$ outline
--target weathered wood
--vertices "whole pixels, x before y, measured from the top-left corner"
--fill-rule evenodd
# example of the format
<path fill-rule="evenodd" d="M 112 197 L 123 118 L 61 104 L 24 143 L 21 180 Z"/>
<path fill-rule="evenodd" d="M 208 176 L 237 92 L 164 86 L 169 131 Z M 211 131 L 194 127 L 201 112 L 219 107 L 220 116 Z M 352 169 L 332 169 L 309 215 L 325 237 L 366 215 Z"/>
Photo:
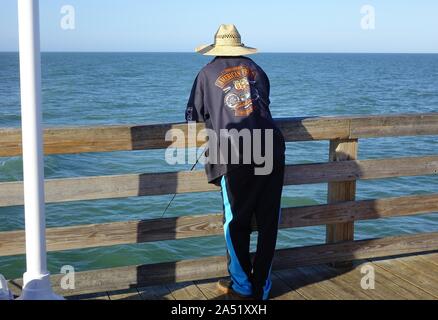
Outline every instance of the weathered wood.
<path fill-rule="evenodd" d="M 175 283 L 166 285 L 169 290 L 176 301 L 177 300 L 206 300 L 206 298 L 202 291 L 200 290 L 194 282 L 190 281 L 191 282 L 181 283 Z"/>
<path fill-rule="evenodd" d="M 338 139 L 336 140 L 330 140 L 329 153 L 329 161 L 332 162 L 356 160 L 358 151 L 358 140 L 342 140 Z M 356 192 L 356 181 L 340 181 L 338 182 L 329 182 L 328 187 L 327 203 L 332 204 L 347 201 L 354 201 Z M 326 242 L 330 243 L 342 241 L 354 240 L 354 222 L 348 222 L 344 223 L 332 224 L 326 226 Z"/>
<path fill-rule="evenodd" d="M 270 298 L 274 300 L 305 300 L 302 296 L 290 288 L 289 286 L 273 273 L 272 274 L 272 287 L 271 291 Z M 209 279 L 205 280 L 195 281 L 196 286 L 200 289 L 205 297 L 209 300 L 230 300 L 233 298 L 224 294 L 218 289 L 217 285 L 218 279 Z"/>
<path fill-rule="evenodd" d="M 273 271 L 272 275 L 271 273 L 272 287 L 270 295 L 270 299 L 275 300 L 305 300 L 305 298 L 300 294 L 296 291 L 292 289 L 279 277 Z"/>
<path fill-rule="evenodd" d="M 300 227 L 321 225 L 328 224 L 344 223 L 352 221 L 385 218 L 389 217 L 402 216 L 426 213 L 438 212 L 438 194 L 427 194 L 423 195 L 417 195 L 377 199 L 349 201 L 332 204 L 296 207 L 282 209 L 281 227 Z"/>
<path fill-rule="evenodd" d="M 417 278 L 413 278 L 416 279 L 421 278 L 419 285 L 422 289 L 426 291 L 430 294 L 434 295 L 435 298 L 438 299 L 438 279 L 437 275 L 438 273 L 433 263 L 431 263 L 428 261 L 423 261 L 419 259 L 413 260 L 397 259 L 396 261 L 401 263 L 405 266 L 412 271 L 412 275 L 416 275 Z M 427 283 L 428 287 L 425 287 L 422 282 Z"/>
<path fill-rule="evenodd" d="M 354 299 L 369 300 L 367 299 L 380 300 L 423 299 L 431 300 L 436 298 L 425 291 L 417 287 L 420 283 L 412 284 L 400 278 L 398 272 L 399 261 L 404 261 L 405 258 L 394 260 L 388 260 L 393 266 L 390 273 L 372 262 L 355 264 L 353 268 L 333 268 L 326 265 L 320 265 L 296 268 L 277 271 L 275 273 L 281 277 L 284 281 L 307 299 Z M 366 290 L 361 287 L 361 280 L 364 275 L 360 270 L 366 265 L 374 267 L 375 283 L 375 289 L 370 289 Z M 414 256 L 414 262 L 419 256 Z"/>
<path fill-rule="evenodd" d="M 438 113 L 428 113 L 424 114 L 408 114 L 388 115 L 356 116 L 350 117 L 350 134 L 349 138 L 363 138 L 378 137 L 420 135 L 434 135 L 438 134 L 438 127 L 437 123 L 438 119 Z"/>
<path fill-rule="evenodd" d="M 99 293 L 94 293 L 81 295 L 65 297 L 69 300 L 110 300 L 107 292 L 97 292 Z"/>
<path fill-rule="evenodd" d="M 224 294 L 218 290 L 217 286 L 217 282 L 221 279 L 227 279 L 225 278 L 218 278 L 214 279 L 206 279 L 194 281 L 196 285 L 201 291 L 205 297 L 209 300 L 230 300 L 230 297 Z"/>
<path fill-rule="evenodd" d="M 160 264 L 131 266 L 80 272 L 76 272 L 75 277 L 75 289 L 63 290 L 60 285 L 63 274 L 52 275 L 51 278 L 52 287 L 55 292 L 65 297 L 74 296 L 90 293 L 109 291 L 110 292 L 138 288 L 139 293 L 145 299 L 150 293 L 148 288 L 151 286 L 161 286 L 164 284 L 184 282 L 218 277 L 227 275 L 226 264 L 226 257 L 209 257 L 195 260 L 186 260 Z M 10 288 L 15 295 L 20 295 L 22 284 L 22 279 L 9 281 Z"/>
<path fill-rule="evenodd" d="M 386 136 L 427 135 L 438 134 L 438 113 L 425 113 L 423 114 L 406 114 L 363 116 L 305 117 L 276 119 L 277 124 L 282 131 L 287 141 L 323 140 Z M 182 123 L 171 123 L 167 124 L 135 125 L 54 128 L 44 129 L 44 145 L 46 154 L 67 154 L 72 153 L 122 151 L 166 148 L 170 145 L 171 141 L 164 141 L 167 130 L 179 130 L 187 136 L 187 125 Z M 21 130 L 16 128 L 0 128 L 0 157 L 16 156 L 21 155 Z M 197 132 L 204 128 L 203 124 L 197 124 Z M 204 141 L 198 140 L 197 145 L 201 145 Z"/>
<path fill-rule="evenodd" d="M 309 269 L 313 271 L 319 277 L 321 282 L 329 282 L 336 288 L 338 288 L 337 293 L 342 296 L 338 299 L 363 300 L 367 300 L 375 298 L 367 291 L 362 289 L 360 285 L 360 279 L 362 276 L 360 273 L 360 268 L 353 263 L 346 267 L 341 268 L 339 267 L 332 267 L 328 265 L 321 265 L 311 266 Z M 307 272 L 307 267 L 305 268 L 300 268 Z"/>
<path fill-rule="evenodd" d="M 74 201 L 132 197 L 139 196 L 218 191 L 218 187 L 208 184 L 204 170 L 179 172 L 138 174 L 60 179 L 50 179 L 45 181 L 46 191 L 46 203 L 50 203 Z M 341 161 L 324 163 L 292 165 L 287 166 L 285 172 L 285 185 L 291 185 L 348 181 L 363 179 L 373 179 L 403 176 L 433 175 L 438 173 L 438 156 L 429 156 L 425 157 L 411 157 L 391 159 L 352 161 Z M 22 182 L 5 182 L 0 184 L 0 207 L 23 205 L 23 189 Z"/>
<path fill-rule="evenodd" d="M 423 157 L 412 157 L 385 159 L 341 161 L 322 163 L 287 166 L 285 173 L 285 185 L 293 185 L 319 183 L 334 182 L 375 179 L 408 176 L 431 175 L 438 174 L 438 156 L 427 156 Z"/>
<path fill-rule="evenodd" d="M 136 288 L 131 288 L 133 289 L 108 292 L 109 301 L 110 300 L 143 300 L 141 296 Z"/>
<path fill-rule="evenodd" d="M 181 130 L 187 136 L 187 125 L 182 123 L 176 124 L 165 124 L 145 125 L 139 126 L 131 125 L 109 126 L 79 127 L 57 128 L 48 128 L 44 130 L 44 150 L 45 154 L 65 154 L 95 152 L 126 151 L 133 150 L 158 149 L 168 147 L 173 141 L 165 141 L 166 132 L 170 130 Z M 13 156 L 17 156 L 21 155 L 21 130 L 14 128 L 5 128 L 0 130 L 0 157 Z M 200 124 L 197 126 L 200 130 L 205 127 Z M 200 146 L 203 142 L 199 141 Z"/>
<path fill-rule="evenodd" d="M 48 228 L 46 232 L 47 251 L 55 251 L 108 246 L 166 240 L 181 239 L 192 237 L 198 237 L 216 235 L 222 233 L 222 214 L 187 216 L 175 218 L 168 218 L 137 221 L 118 222 L 99 224 L 82 225 L 69 227 Z M 0 256 L 20 254 L 25 253 L 25 236 L 24 231 L 0 232 Z"/>
<path fill-rule="evenodd" d="M 182 282 L 223 277 L 227 275 L 227 268 L 226 257 L 211 257 L 194 260 L 188 260 L 152 265 L 132 266 L 109 269 L 80 272 L 75 273 L 76 289 L 67 291 L 60 288 L 60 282 L 63 275 L 54 275 L 51 278 L 52 285 L 56 293 L 66 296 L 95 292 L 96 290 L 105 291 L 117 290 L 176 282 Z M 322 263 L 365 259 L 373 257 L 385 257 L 413 253 L 438 251 L 438 233 L 426 233 L 422 234 L 377 239 L 354 241 L 278 250 L 274 259 L 274 270 L 286 269 L 301 266 L 322 264 Z M 22 283 L 22 279 L 10 281 L 11 287 L 16 294 L 18 289 Z"/>
<path fill-rule="evenodd" d="M 321 284 L 319 280 L 314 279 L 308 275 L 303 274 L 297 267 L 292 269 L 288 269 L 275 271 L 276 276 L 286 283 L 290 287 L 295 291 L 302 296 L 307 300 L 334 300 L 338 298 L 337 292 L 325 284 Z"/>
<path fill-rule="evenodd" d="M 330 267 L 326 265 L 322 266 L 313 266 L 314 272 L 328 273 L 330 280 L 342 290 L 348 292 L 356 298 L 363 299 L 384 300 L 388 299 L 392 300 L 396 300 L 404 299 L 403 292 L 393 281 L 393 277 L 386 279 L 382 277 L 380 270 L 375 270 L 374 277 L 375 285 L 375 289 L 371 289 L 365 290 L 361 285 L 361 281 L 364 274 L 361 273 L 361 269 L 366 265 L 372 267 L 372 263 L 355 264 L 353 268 L 348 268 Z M 389 283 L 385 283 L 385 281 L 389 281 Z M 422 296 L 420 294 L 417 298 Z"/>
<path fill-rule="evenodd" d="M 138 288 L 137 289 L 141 296 L 143 300 L 175 300 L 175 299 L 166 285 L 155 285 L 157 286 L 153 286 Z"/>
<path fill-rule="evenodd" d="M 415 253 L 426 252 L 430 252 L 438 250 L 438 232 L 436 233 L 426 233 L 395 237 L 390 237 L 379 239 L 374 239 L 354 241 L 348 241 L 309 247 L 301 247 L 277 251 L 274 266 L 279 269 L 297 266 L 310 265 L 337 262 L 350 261 L 381 257 L 385 257 Z"/>
<path fill-rule="evenodd" d="M 222 225 L 223 221 L 222 213 L 156 219 L 72 226 L 66 227 L 48 228 L 46 232 L 48 251 L 57 251 L 138 243 L 218 235 L 223 233 Z M 417 195 L 374 200 L 351 201 L 333 204 L 283 208 L 280 228 L 290 228 L 349 222 L 353 221 L 438 212 L 438 193 L 429 195 Z M 0 232 L 0 256 L 23 254 L 25 250 L 24 231 Z M 253 226 L 254 232 L 257 227 Z"/>
<path fill-rule="evenodd" d="M 434 268 L 438 267 L 438 253 L 431 253 L 433 254 L 428 254 L 423 256 L 419 256 L 420 259 L 424 261 L 429 261 L 427 262 L 432 263 L 436 266 L 432 267 Z"/>
<path fill-rule="evenodd" d="M 46 203 L 66 202 L 70 201 L 91 200 L 114 198 L 119 198 L 152 195 L 158 195 L 178 193 L 201 192 L 214 191 L 219 189 L 215 186 L 208 183 L 204 171 L 199 171 L 187 172 L 154 173 L 144 174 L 133 174 L 109 176 L 73 178 L 63 179 L 54 179 L 46 180 L 45 184 L 46 188 Z M 6 206 L 23 205 L 23 189 L 22 182 L 8 182 L 6 183 L 0 183 L 0 207 Z"/>
<path fill-rule="evenodd" d="M 317 265 L 311 266 L 298 268 L 304 275 L 304 276 L 312 279 L 312 281 L 318 281 L 322 286 L 326 286 L 328 291 L 332 291 L 335 296 L 337 300 L 367 300 L 371 298 L 370 296 L 361 290 L 359 283 L 351 283 L 347 281 L 343 281 L 340 276 L 341 272 L 338 272 L 328 265 Z"/>
<path fill-rule="evenodd" d="M 367 290 L 379 297 L 381 297 L 380 293 L 385 292 L 390 292 L 380 299 L 395 299 L 401 297 L 402 299 L 411 300 L 421 299 L 426 300 L 435 300 L 436 298 L 420 288 L 397 276 L 397 268 L 394 268 L 391 273 L 377 265 L 373 261 L 370 265 L 374 267 L 375 277 L 375 290 Z M 422 256 L 415 256 L 415 258 L 419 258 Z"/>
<path fill-rule="evenodd" d="M 347 117 L 302 117 L 300 118 L 293 118 L 277 119 L 276 122 L 279 128 L 282 132 L 287 142 L 301 141 L 324 140 L 342 138 L 347 138 L 349 135 L 349 125 L 350 119 Z"/>
<path fill-rule="evenodd" d="M 422 266 L 419 260 L 411 260 L 411 261 L 402 259 L 398 259 L 377 261 L 373 263 L 382 268 L 414 286 L 415 286 L 438 299 L 438 281 L 436 277 L 438 270 L 433 268 L 429 265 L 426 267 Z"/>
<path fill-rule="evenodd" d="M 329 151 L 329 162 L 349 161 L 357 159 L 358 147 L 358 140 L 335 139 L 337 140 L 330 140 Z M 328 183 L 327 203 L 337 203 L 347 201 L 354 201 L 356 193 L 356 181 L 334 181 Z M 332 243 L 336 242 L 354 240 L 354 221 L 351 222 L 332 224 L 326 226 L 326 243 Z M 345 261 L 341 264 L 335 265 L 339 267 L 342 265 L 345 266 Z"/>

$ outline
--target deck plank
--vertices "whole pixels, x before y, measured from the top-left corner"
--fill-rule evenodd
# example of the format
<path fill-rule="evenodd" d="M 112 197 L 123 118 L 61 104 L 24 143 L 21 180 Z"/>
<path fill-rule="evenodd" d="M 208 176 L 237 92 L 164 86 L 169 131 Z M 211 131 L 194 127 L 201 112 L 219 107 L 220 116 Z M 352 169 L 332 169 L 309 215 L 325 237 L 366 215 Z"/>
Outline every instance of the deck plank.
<path fill-rule="evenodd" d="M 167 287 L 171 293 L 175 300 L 206 300 L 207 298 L 194 282 L 187 282 L 185 283 L 176 283 L 167 285 Z"/>
<path fill-rule="evenodd" d="M 358 300 L 369 300 L 374 298 L 372 294 L 361 288 L 360 283 L 360 270 L 358 269 L 358 265 L 353 265 L 349 267 L 334 267 L 330 265 L 316 265 L 308 269 L 310 271 L 317 274 L 330 288 L 337 288 L 337 299 Z M 308 268 L 303 268 L 306 272 Z"/>
<path fill-rule="evenodd" d="M 272 276 L 273 285 L 271 293 L 271 299 L 280 300 L 299 300 L 308 299 L 337 300 L 346 299 L 350 300 L 367 299 L 379 300 L 386 299 L 392 300 L 411 299 L 438 299 L 438 280 L 436 276 L 438 268 L 438 253 L 407 256 L 389 259 L 380 259 L 376 258 L 367 260 L 356 261 L 352 268 L 335 268 L 325 264 L 273 271 Z M 160 299 L 177 300 L 230 300 L 231 298 L 221 293 L 217 287 L 217 281 L 224 278 L 216 278 L 175 283 L 171 283 L 127 289 L 116 291 L 96 293 L 69 297 L 69 299 L 99 299 L 122 300 L 137 300 L 141 299 L 154 300 Z M 375 289 L 365 289 L 361 287 L 361 280 L 364 275 L 360 270 L 367 265 L 374 267 L 375 277 Z"/>
<path fill-rule="evenodd" d="M 304 297 L 290 288 L 290 287 L 274 273 L 272 275 L 272 282 L 271 299 L 276 300 L 304 300 Z M 217 281 L 220 279 L 213 279 L 215 280 L 196 281 L 196 285 L 209 300 L 230 300 L 230 298 L 220 292 L 217 288 Z M 222 279 L 227 279 L 225 278 L 219 278 Z"/>
<path fill-rule="evenodd" d="M 305 300 L 305 298 L 300 294 L 294 290 L 288 285 L 279 277 L 274 273 L 272 273 L 272 287 L 270 297 L 270 299 L 275 300 Z"/>
<path fill-rule="evenodd" d="M 400 262 L 418 274 L 419 272 L 418 278 L 423 279 L 429 284 L 427 288 L 422 288 L 438 298 L 438 279 L 437 275 L 438 273 L 434 263 L 420 259 L 410 260 L 400 259 Z M 421 279 L 420 282 L 421 285 Z"/>
<path fill-rule="evenodd" d="M 216 278 L 218 279 L 199 280 L 194 282 L 196 285 L 201 291 L 205 297 L 209 300 L 230 300 L 230 297 L 227 296 L 222 293 L 221 293 L 217 287 L 217 282 L 221 279 L 227 279 L 225 278 Z"/>
<path fill-rule="evenodd" d="M 306 299 L 309 300 L 331 300 L 337 298 L 333 291 L 328 288 L 325 285 L 321 284 L 319 280 L 309 276 L 305 274 L 297 268 L 293 269 L 276 271 L 275 274 L 281 279 L 290 287 Z"/>
<path fill-rule="evenodd" d="M 382 269 L 378 268 L 370 262 L 356 262 L 353 269 L 345 269 L 343 270 L 339 269 L 340 274 L 332 279 L 332 281 L 345 288 L 350 288 L 347 290 L 352 290 L 359 296 L 364 296 L 364 299 L 381 300 L 381 299 L 390 300 L 401 300 L 409 298 L 414 298 L 419 295 L 424 295 L 424 292 L 416 290 L 407 291 L 407 288 L 412 287 L 409 283 L 400 281 L 401 280 Z M 368 266 L 374 267 L 375 277 L 375 289 L 370 289 L 362 288 L 361 281 L 365 274 L 366 273 L 362 273 L 362 268 Z M 329 266 L 328 268 L 334 268 Z"/>
<path fill-rule="evenodd" d="M 110 300 L 109 296 L 107 292 L 100 292 L 102 293 L 97 293 L 87 294 L 75 296 L 66 297 L 67 300 Z"/>
<path fill-rule="evenodd" d="M 423 265 L 422 267 L 419 263 L 420 259 L 397 258 L 397 259 L 375 261 L 374 263 L 387 271 L 393 275 L 403 280 L 433 296 L 436 299 L 438 299 L 438 281 L 436 278 L 436 268 L 434 269 L 425 270 Z"/>
<path fill-rule="evenodd" d="M 143 301 L 144 300 L 175 300 L 174 296 L 172 294 L 167 286 L 163 285 L 156 285 L 154 286 L 142 287 L 138 287 L 137 289 Z"/>
<path fill-rule="evenodd" d="M 418 299 L 419 296 L 424 296 L 425 293 L 417 288 L 411 290 L 412 285 L 396 277 L 385 270 L 377 267 L 371 261 L 365 262 L 357 263 L 354 269 L 347 271 L 333 281 L 339 281 L 359 292 L 365 295 L 370 299 L 377 300 L 385 299 L 386 300 L 391 300 Z M 362 267 L 370 266 L 374 268 L 375 280 L 375 289 L 368 289 L 362 288 L 361 281 L 365 274 L 366 273 L 362 273 Z"/>
<path fill-rule="evenodd" d="M 427 300 L 434 300 L 435 297 L 418 287 L 386 270 L 379 265 L 374 263 L 371 264 L 375 267 L 376 289 L 372 292 L 376 291 L 378 292 L 391 290 L 392 292 L 391 296 L 386 296 L 385 299 L 394 300 L 399 299 L 399 295 L 405 300 L 416 300 L 420 299 Z"/>
<path fill-rule="evenodd" d="M 320 285 L 326 288 L 339 300 L 365 300 L 371 299 L 370 295 L 360 289 L 360 285 L 353 276 L 357 271 L 355 268 L 351 269 L 350 268 L 340 269 L 334 268 L 328 265 L 317 265 L 317 266 L 299 268 L 302 272 L 315 280 L 319 281 Z"/>
<path fill-rule="evenodd" d="M 127 290 L 123 290 L 108 292 L 109 299 L 112 300 L 142 300 L 142 298 L 137 289 L 135 288 L 134 288 Z"/>
<path fill-rule="evenodd" d="M 418 257 L 419 259 L 427 261 L 434 264 L 433 268 L 436 269 L 438 266 L 438 253 L 429 253 L 431 254 L 419 255 Z"/>

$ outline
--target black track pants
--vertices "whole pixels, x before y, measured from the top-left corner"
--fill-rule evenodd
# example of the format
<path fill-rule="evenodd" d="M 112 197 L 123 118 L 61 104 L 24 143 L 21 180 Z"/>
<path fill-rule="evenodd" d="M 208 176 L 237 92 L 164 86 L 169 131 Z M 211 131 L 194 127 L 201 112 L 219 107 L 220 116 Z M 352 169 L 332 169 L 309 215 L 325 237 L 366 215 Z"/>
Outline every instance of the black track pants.
<path fill-rule="evenodd" d="M 281 210 L 280 202 L 284 179 L 284 162 L 276 165 L 270 175 L 254 175 L 254 168 L 247 166 L 243 166 L 232 171 L 222 178 L 221 182 L 224 211 L 224 231 L 228 253 L 228 270 L 231 276 L 232 288 L 237 292 L 243 295 L 253 296 L 258 299 L 268 299 L 271 286 L 270 275 L 277 237 L 278 227 Z M 253 263 L 250 258 L 250 245 L 251 223 L 254 214 L 258 230 L 257 250 Z"/>

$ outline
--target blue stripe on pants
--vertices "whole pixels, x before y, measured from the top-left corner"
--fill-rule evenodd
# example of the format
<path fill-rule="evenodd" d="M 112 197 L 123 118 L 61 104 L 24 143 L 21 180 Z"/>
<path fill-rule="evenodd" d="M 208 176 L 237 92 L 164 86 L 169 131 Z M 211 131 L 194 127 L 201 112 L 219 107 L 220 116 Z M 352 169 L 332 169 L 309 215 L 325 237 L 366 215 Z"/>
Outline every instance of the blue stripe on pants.
<path fill-rule="evenodd" d="M 272 264 L 271 267 L 269 271 L 267 279 L 263 288 L 263 300 L 268 300 L 270 292 L 272 287 L 271 274 Z"/>
<path fill-rule="evenodd" d="M 229 201 L 228 194 L 226 186 L 225 176 L 223 176 L 221 182 L 223 196 L 225 216 L 224 231 L 228 251 L 230 258 L 230 263 L 228 267 L 232 282 L 232 289 L 238 293 L 244 295 L 252 295 L 252 286 L 249 280 L 247 275 L 244 271 L 240 264 L 237 256 L 235 252 L 230 233 L 229 225 L 233 218 L 233 215 L 230 202 Z"/>

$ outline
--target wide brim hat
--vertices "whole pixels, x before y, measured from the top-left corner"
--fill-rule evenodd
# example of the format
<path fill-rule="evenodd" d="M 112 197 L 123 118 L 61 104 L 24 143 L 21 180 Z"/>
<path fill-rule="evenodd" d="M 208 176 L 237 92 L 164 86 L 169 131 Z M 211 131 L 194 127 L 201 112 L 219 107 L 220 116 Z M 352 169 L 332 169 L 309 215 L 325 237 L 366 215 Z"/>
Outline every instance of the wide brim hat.
<path fill-rule="evenodd" d="M 222 24 L 215 35 L 214 43 L 209 45 L 201 45 L 195 49 L 196 52 L 204 55 L 213 56 L 237 56 L 253 54 L 257 53 L 257 49 L 255 48 L 245 46 L 242 42 L 240 34 L 237 29 L 233 24 Z"/>

